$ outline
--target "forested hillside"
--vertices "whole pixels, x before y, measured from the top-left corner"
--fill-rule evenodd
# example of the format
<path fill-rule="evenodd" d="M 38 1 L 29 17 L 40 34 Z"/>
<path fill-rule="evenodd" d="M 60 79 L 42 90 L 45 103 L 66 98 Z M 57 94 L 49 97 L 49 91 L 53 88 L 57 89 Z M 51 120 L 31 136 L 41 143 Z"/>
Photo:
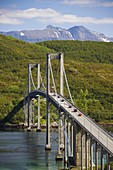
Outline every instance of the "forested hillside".
<path fill-rule="evenodd" d="M 109 121 L 113 122 L 113 43 L 96 42 L 66 41 L 49 41 L 40 43 L 32 44 L 17 40 L 10 37 L 6 37 L 1 35 L 0 38 L 0 91 L 1 95 L 0 100 L 0 120 L 11 111 L 14 106 L 24 97 L 26 91 L 27 81 L 27 69 L 28 63 L 41 63 L 41 69 L 42 75 L 45 75 L 45 68 L 46 56 L 47 52 L 55 52 L 55 51 L 64 53 L 64 58 L 65 68 L 68 79 L 71 92 L 76 106 L 85 113 L 87 114 L 97 121 Z M 12 122 L 13 123 L 23 122 L 23 108 L 13 119 Z"/>

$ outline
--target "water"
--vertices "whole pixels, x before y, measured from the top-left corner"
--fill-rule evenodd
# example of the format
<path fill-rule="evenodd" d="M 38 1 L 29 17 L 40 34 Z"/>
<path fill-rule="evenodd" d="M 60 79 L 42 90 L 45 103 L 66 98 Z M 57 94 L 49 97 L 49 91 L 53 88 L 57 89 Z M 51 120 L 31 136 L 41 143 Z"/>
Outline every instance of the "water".
<path fill-rule="evenodd" d="M 45 149 L 46 133 L 44 132 L 22 132 L 17 132 L 17 128 L 16 131 L 16 132 L 9 131 L 0 132 L 0 170 L 61 170 L 64 166 L 62 161 L 55 162 L 55 158 L 57 151 L 57 144 L 56 142 L 52 143 L 52 150 L 50 151 L 45 151 Z M 53 133 L 54 138 L 58 137 L 56 133 Z M 113 126 L 110 130 L 111 133 L 113 133 Z"/>
<path fill-rule="evenodd" d="M 57 151 L 57 143 L 55 142 L 53 143 L 51 151 L 45 151 L 45 136 L 46 136 L 45 132 L 0 132 L 0 170 L 54 170 L 59 170 L 63 168 L 63 161 L 59 161 L 57 162 L 56 163 L 55 158 Z M 56 134 L 53 135 L 56 136 Z"/>

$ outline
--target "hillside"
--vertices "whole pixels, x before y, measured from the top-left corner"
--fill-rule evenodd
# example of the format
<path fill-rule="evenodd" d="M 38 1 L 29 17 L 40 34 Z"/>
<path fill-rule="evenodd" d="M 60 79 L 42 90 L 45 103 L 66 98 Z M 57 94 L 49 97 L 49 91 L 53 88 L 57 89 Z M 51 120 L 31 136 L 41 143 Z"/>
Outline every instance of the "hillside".
<path fill-rule="evenodd" d="M 30 44 L 16 39 L 10 37 L 0 36 L 0 119 L 1 119 L 10 112 L 15 105 L 25 96 L 27 88 L 27 82 L 28 76 L 27 78 L 28 70 L 28 63 L 38 63 L 42 64 L 42 71 L 44 74 L 44 68 L 46 60 L 46 56 L 47 52 L 54 51 L 47 48 L 48 47 L 43 47 L 39 45 L 34 44 Z M 15 118 L 15 120 L 17 116 L 17 119 L 21 118 L 21 116 L 19 113 Z M 23 110 L 22 110 L 19 112 L 22 113 L 22 120 L 24 116 L 23 114 Z"/>
<path fill-rule="evenodd" d="M 0 102 L 0 119 L 2 119 L 15 105 L 19 101 L 24 97 L 26 91 L 27 77 L 27 69 L 28 63 L 40 63 L 41 67 L 42 75 L 46 74 L 45 73 L 45 63 L 46 53 L 56 51 L 60 52 L 60 51 L 64 52 L 65 67 L 70 87 L 73 97 L 75 104 L 78 107 L 87 114 L 97 121 L 103 120 L 106 121 L 113 121 L 113 103 L 112 105 L 113 97 L 113 43 L 96 42 L 64 41 L 51 41 L 33 44 L 28 43 L 14 39 L 10 37 L 0 36 L 0 61 L 1 59 L 0 66 L 0 91 L 1 95 Z M 24 116 L 21 116 L 24 110 L 21 110 L 14 118 L 12 121 L 14 123 L 22 122 Z"/>

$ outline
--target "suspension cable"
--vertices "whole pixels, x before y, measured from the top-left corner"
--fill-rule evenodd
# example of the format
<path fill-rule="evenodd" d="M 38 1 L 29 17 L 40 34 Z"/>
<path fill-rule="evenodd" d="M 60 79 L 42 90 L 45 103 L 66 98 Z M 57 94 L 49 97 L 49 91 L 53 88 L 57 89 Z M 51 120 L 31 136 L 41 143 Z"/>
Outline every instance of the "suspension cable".
<path fill-rule="evenodd" d="M 54 88 L 56 95 L 57 93 L 55 82 L 52 69 L 51 62 L 51 60 L 49 60 L 50 69 L 52 78 Z"/>
<path fill-rule="evenodd" d="M 33 78 L 31 68 L 30 70 L 30 75 L 32 83 L 33 86 L 35 90 L 37 90 L 36 86 L 35 86 Z"/>
<path fill-rule="evenodd" d="M 46 89 L 46 88 L 43 81 L 42 82 L 42 77 L 40 72 L 40 77 L 41 83 L 43 88 Z"/>
<path fill-rule="evenodd" d="M 63 70 L 64 74 L 67 87 L 68 91 L 72 104 L 74 104 L 70 90 L 67 78 L 64 66 L 63 64 Z"/>

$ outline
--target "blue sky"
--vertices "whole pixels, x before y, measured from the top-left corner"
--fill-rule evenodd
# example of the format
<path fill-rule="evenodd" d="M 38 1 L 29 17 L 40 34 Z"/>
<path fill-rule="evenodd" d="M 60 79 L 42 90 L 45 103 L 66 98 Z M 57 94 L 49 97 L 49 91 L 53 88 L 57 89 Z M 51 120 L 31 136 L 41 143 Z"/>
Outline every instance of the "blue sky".
<path fill-rule="evenodd" d="M 104 33 L 106 36 L 113 37 L 113 0 L 0 0 L 0 31 L 26 30 L 24 29 L 31 30 L 42 29 L 46 28 L 47 25 L 51 25 L 65 28 L 67 29 L 71 27 L 76 25 L 80 25 L 84 26 L 89 29 L 94 31 Z"/>

